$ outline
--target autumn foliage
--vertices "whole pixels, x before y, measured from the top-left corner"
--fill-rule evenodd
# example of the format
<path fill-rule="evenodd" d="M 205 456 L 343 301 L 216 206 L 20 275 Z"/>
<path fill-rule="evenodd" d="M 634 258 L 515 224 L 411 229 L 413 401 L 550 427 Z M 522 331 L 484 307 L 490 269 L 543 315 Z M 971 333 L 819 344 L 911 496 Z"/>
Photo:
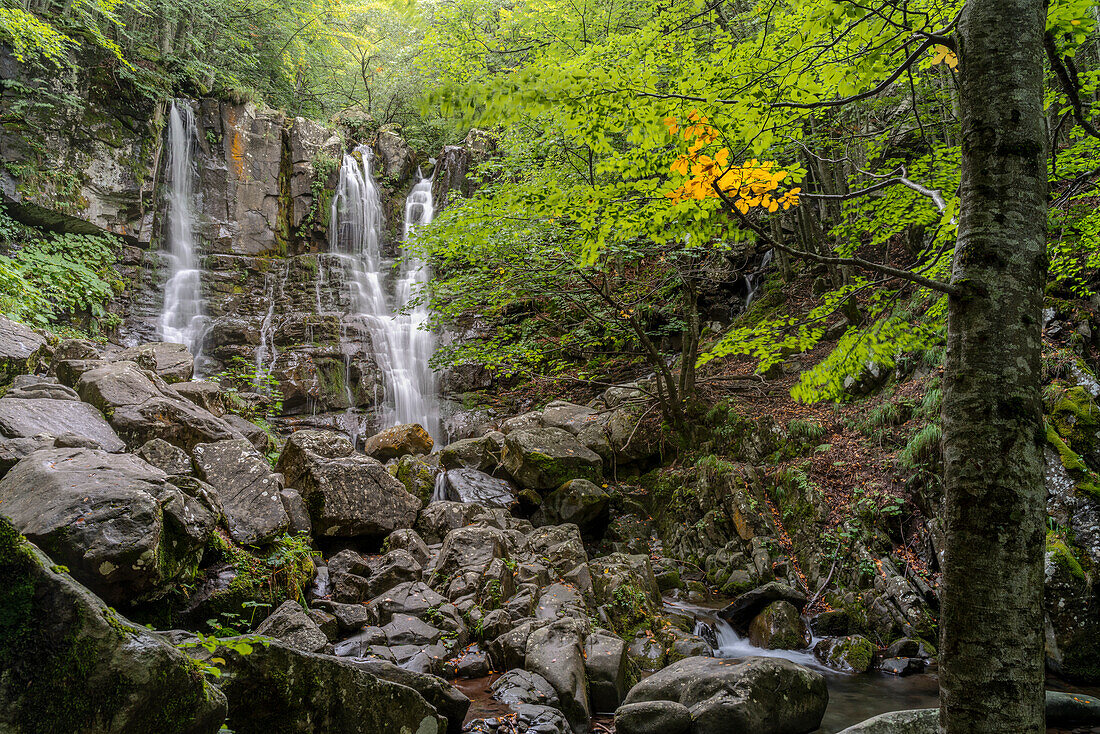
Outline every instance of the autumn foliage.
<path fill-rule="evenodd" d="M 719 137 L 717 130 L 710 125 L 707 118 L 693 111 L 682 129 L 676 117 L 667 117 L 664 121 L 671 135 L 681 134 L 685 141 L 692 141 L 687 152 L 679 156 L 671 167 L 672 172 L 684 178 L 684 183 L 666 195 L 676 201 L 717 197 L 719 193 L 743 214 L 757 206 L 772 212 L 798 205 L 801 188 L 795 187 L 779 194 L 780 185 L 789 175 L 787 171 L 781 169 L 776 162 L 752 159 L 740 164 L 730 162 L 730 150 L 724 147 L 709 156 L 703 152 Z"/>

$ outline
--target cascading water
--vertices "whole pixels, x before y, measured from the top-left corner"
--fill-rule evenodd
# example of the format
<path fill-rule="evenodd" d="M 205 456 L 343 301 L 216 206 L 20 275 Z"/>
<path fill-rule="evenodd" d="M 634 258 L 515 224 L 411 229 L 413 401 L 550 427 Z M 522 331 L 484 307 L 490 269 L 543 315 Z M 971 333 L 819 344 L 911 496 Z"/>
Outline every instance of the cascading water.
<path fill-rule="evenodd" d="M 406 249 L 403 253 L 393 285 L 393 296 L 387 296 L 387 276 L 394 268 L 394 263 L 384 258 L 381 249 L 383 226 L 382 206 L 371 168 L 373 150 L 363 144 L 352 154 L 345 155 L 332 205 L 330 229 L 330 250 L 342 263 L 352 308 L 364 321 L 372 338 L 375 359 L 382 373 L 385 392 L 382 402 L 382 426 L 418 422 L 438 441 L 441 431 L 434 373 L 428 365 L 434 346 L 431 333 L 421 328 L 429 316 L 426 305 L 412 300 L 428 278 L 427 266 Z M 433 214 L 430 179 L 421 178 L 411 192 L 405 208 L 404 239 L 418 226 L 430 222 Z M 351 404 L 350 356 L 346 360 L 346 386 Z"/>
<path fill-rule="evenodd" d="M 169 117 L 168 146 L 169 150 L 166 171 L 168 190 L 167 224 L 166 231 L 167 245 L 165 254 L 170 266 L 160 324 L 160 336 L 164 341 L 184 344 L 195 357 L 196 373 L 200 366 L 204 319 L 201 292 L 201 276 L 195 247 L 193 203 L 195 170 L 193 160 L 194 144 L 198 137 L 192 108 L 185 102 L 173 101 Z"/>

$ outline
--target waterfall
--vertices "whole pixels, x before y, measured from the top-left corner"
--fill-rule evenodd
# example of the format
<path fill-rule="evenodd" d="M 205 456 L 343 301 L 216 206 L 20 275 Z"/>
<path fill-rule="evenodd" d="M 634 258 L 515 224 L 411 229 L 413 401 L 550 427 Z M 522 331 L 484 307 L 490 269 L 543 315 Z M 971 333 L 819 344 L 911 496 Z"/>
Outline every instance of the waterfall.
<path fill-rule="evenodd" d="M 746 288 L 746 293 L 744 311 L 747 312 L 753 301 L 758 290 L 764 281 L 765 271 L 773 259 L 774 251 L 770 249 L 765 252 L 762 258 L 759 266 L 755 271 L 744 276 L 744 280 Z"/>
<path fill-rule="evenodd" d="M 421 328 L 428 318 L 427 305 L 411 302 L 430 275 L 426 265 L 411 253 L 403 249 L 400 264 L 384 258 L 381 247 L 383 220 L 381 201 L 372 173 L 373 150 L 362 144 L 343 159 L 337 188 L 332 203 L 330 226 L 330 250 L 342 262 L 352 310 L 365 322 L 372 340 L 374 356 L 383 377 L 384 392 L 381 408 L 382 427 L 405 423 L 419 423 L 437 440 L 441 437 L 435 375 L 428 365 L 434 346 L 431 333 Z M 421 178 L 410 193 L 405 209 L 403 240 L 418 226 L 430 222 L 433 214 L 430 179 Z M 345 354 L 345 384 L 350 403 L 349 412 L 354 409 L 350 380 L 351 354 Z"/>
<path fill-rule="evenodd" d="M 164 341 L 185 344 L 195 358 L 196 375 L 199 371 L 204 321 L 201 292 L 201 276 L 195 246 L 193 203 L 195 173 L 193 155 L 197 132 L 192 108 L 185 102 L 173 101 L 169 115 L 168 154 L 166 173 L 168 188 L 167 226 L 166 231 L 167 246 L 165 254 L 170 264 L 169 277 L 165 286 L 165 296 L 160 322 L 160 336 Z"/>

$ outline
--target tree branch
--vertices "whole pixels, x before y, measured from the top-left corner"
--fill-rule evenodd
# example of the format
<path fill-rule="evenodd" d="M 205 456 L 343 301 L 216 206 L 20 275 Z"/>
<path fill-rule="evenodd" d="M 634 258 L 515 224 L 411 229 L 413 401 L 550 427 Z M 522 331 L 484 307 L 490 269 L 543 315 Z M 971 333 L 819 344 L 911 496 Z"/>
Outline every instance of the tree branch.
<path fill-rule="evenodd" d="M 793 256 L 810 260 L 823 264 L 832 265 L 851 266 L 876 272 L 920 285 L 924 287 L 958 297 L 963 291 L 954 285 L 933 279 L 905 270 L 855 257 L 827 256 L 794 248 L 778 241 L 737 209 L 715 181 L 712 186 L 727 208 L 731 212 L 746 226 L 771 246 Z"/>

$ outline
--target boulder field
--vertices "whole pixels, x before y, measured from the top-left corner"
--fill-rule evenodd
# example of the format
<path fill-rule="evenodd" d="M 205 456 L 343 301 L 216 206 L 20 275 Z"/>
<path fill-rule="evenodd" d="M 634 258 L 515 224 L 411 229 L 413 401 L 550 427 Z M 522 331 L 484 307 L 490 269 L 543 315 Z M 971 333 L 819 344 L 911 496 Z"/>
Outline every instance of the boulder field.
<path fill-rule="evenodd" d="M 38 343 L 12 333 L 9 368 L 20 372 L 0 399 L 0 712 L 0 730 L 15 732 L 254 732 L 558 734 L 589 732 L 595 719 L 623 734 L 807 734 L 817 729 L 829 704 L 824 667 L 853 674 L 875 668 L 903 675 L 934 665 L 936 649 L 922 636 L 917 600 L 889 607 L 899 637 L 886 648 L 872 642 L 874 629 L 843 610 L 817 611 L 774 545 L 766 517 L 734 491 L 724 500 L 745 532 L 735 538 L 707 537 L 705 523 L 669 533 L 643 496 L 625 494 L 610 477 L 649 458 L 656 439 L 624 436 L 630 388 L 613 388 L 593 407 L 556 402 L 437 449 L 420 425 L 396 426 L 368 439 L 362 451 L 344 434 L 310 427 L 277 436 L 232 414 L 233 397 L 213 382 L 191 380 L 189 356 L 168 344 L 113 353 L 86 345 Z M 717 630 L 750 638 L 761 654 L 732 660 L 718 657 Z M 768 656 L 770 650 L 810 650 L 812 629 L 818 666 Z M 713 546 L 701 563 L 686 560 L 704 542 Z M 897 587 L 882 598 L 906 600 L 909 587 Z M 731 601 L 715 614 L 698 604 Z"/>

